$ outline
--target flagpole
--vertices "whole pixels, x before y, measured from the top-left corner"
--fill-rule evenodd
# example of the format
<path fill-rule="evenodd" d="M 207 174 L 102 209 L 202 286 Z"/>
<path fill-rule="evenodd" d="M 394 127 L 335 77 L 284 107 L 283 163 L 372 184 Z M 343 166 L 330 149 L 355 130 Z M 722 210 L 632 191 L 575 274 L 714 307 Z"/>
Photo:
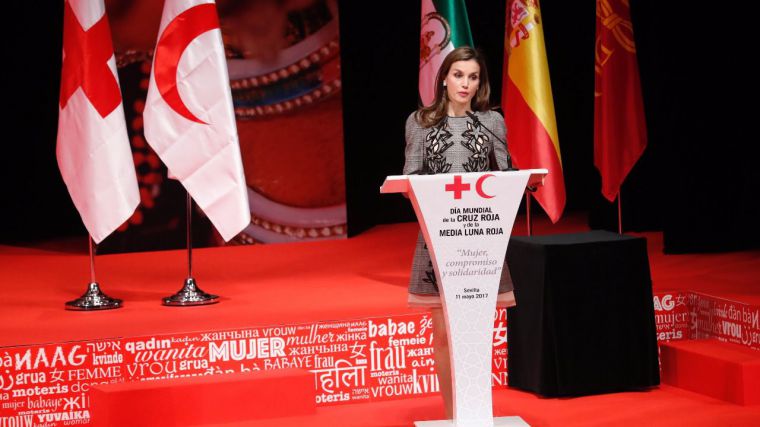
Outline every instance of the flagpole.
<path fill-rule="evenodd" d="M 622 227 L 622 217 L 621 200 L 621 196 L 622 190 L 621 188 L 618 192 L 617 198 L 618 212 L 618 231 L 621 236 L 623 234 Z"/>
<path fill-rule="evenodd" d="M 218 302 L 218 296 L 206 293 L 198 287 L 192 273 L 192 198 L 189 192 L 187 192 L 186 205 L 186 214 L 187 222 L 186 233 L 188 268 L 188 275 L 181 290 L 171 296 L 163 298 L 163 304 L 167 306 L 192 306 L 213 304 Z"/>
<path fill-rule="evenodd" d="M 90 283 L 97 283 L 95 272 L 95 257 L 94 259 L 95 254 L 94 243 L 92 239 L 91 235 L 88 234 L 88 247 L 89 251 L 90 271 Z"/>
<path fill-rule="evenodd" d="M 186 216 L 187 220 L 186 233 L 186 239 L 188 259 L 188 278 L 193 278 L 192 269 L 192 246 L 193 248 L 192 239 L 192 198 L 187 191 L 186 198 Z"/>
<path fill-rule="evenodd" d="M 531 197 L 530 192 L 525 192 L 526 202 L 526 220 L 527 234 L 528 236 L 532 236 L 532 232 L 531 209 Z"/>
<path fill-rule="evenodd" d="M 95 244 L 91 235 L 88 235 L 89 256 L 90 268 L 90 280 L 87 291 L 80 297 L 74 300 L 65 303 L 66 310 L 81 311 L 99 310 L 120 308 L 122 305 L 122 300 L 109 297 L 100 290 L 99 285 L 96 280 L 95 265 L 95 255 L 96 251 Z"/>

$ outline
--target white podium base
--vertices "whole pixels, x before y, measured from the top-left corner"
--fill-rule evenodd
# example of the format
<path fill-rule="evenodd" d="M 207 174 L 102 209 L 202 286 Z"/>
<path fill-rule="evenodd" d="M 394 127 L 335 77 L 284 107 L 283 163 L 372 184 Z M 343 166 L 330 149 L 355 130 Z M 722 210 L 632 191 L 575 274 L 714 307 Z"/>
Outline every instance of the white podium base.
<path fill-rule="evenodd" d="M 511 416 L 509 417 L 494 417 L 493 427 L 531 427 L 520 416 Z M 453 420 L 438 420 L 436 421 L 419 421 L 414 423 L 415 427 L 455 427 Z"/>

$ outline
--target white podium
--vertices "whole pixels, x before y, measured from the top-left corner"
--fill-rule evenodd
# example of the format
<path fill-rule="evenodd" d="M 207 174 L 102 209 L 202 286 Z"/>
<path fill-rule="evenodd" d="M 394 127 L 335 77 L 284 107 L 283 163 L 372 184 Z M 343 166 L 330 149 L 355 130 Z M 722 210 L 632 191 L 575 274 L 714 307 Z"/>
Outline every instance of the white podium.
<path fill-rule="evenodd" d="M 419 427 L 448 426 L 467 427 L 528 426 L 520 417 L 493 418 L 491 375 L 492 368 L 493 319 L 500 279 L 510 235 L 518 208 L 526 186 L 542 185 L 547 172 L 546 168 L 520 171 L 425 175 L 388 176 L 381 189 L 381 193 L 407 193 L 412 203 L 435 268 L 436 279 L 440 290 L 450 345 L 453 386 L 454 420 L 416 422 Z"/>

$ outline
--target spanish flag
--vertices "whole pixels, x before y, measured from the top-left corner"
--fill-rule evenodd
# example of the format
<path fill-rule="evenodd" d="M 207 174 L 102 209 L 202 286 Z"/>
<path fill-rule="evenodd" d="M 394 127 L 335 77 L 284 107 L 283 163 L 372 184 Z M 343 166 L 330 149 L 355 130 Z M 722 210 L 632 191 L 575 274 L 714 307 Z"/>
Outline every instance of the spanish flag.
<path fill-rule="evenodd" d="M 618 196 L 622 183 L 647 146 L 646 124 L 638 70 L 634 37 L 629 8 L 627 0 L 597 0 L 597 15 L 595 57 L 595 110 L 594 163 L 600 173 L 602 181 L 602 193 L 611 203 Z"/>
<path fill-rule="evenodd" d="M 559 221 L 565 206 L 566 198 L 558 135 L 545 48 L 540 8 L 538 0 L 508 0 L 507 7 L 502 101 L 508 133 L 509 148 L 515 165 L 521 169 L 546 168 L 549 172 L 544 185 L 535 193 L 535 197 L 553 222 Z"/>

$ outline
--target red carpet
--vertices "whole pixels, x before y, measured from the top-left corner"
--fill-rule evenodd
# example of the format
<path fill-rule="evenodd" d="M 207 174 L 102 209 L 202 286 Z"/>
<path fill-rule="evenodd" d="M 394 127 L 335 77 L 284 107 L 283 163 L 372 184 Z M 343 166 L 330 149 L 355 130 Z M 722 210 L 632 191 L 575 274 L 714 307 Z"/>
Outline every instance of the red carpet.
<path fill-rule="evenodd" d="M 309 371 L 297 369 L 281 369 L 269 371 L 154 381 L 135 381 L 117 384 L 107 384 L 94 387 L 90 395 L 91 401 L 93 425 L 97 427 L 120 426 L 132 426 L 139 427 L 149 425 L 178 426 L 232 422 L 299 415 L 313 415 L 316 409 L 313 376 Z M 242 395 L 248 403 L 243 405 L 236 404 Z"/>
<path fill-rule="evenodd" d="M 758 351 L 738 345 L 719 342 L 715 340 L 687 340 L 661 344 L 662 382 L 727 401 L 743 405 L 760 405 L 760 355 Z"/>
<path fill-rule="evenodd" d="M 618 426 L 622 427 L 657 426 L 681 426 L 710 427 L 719 426 L 754 427 L 760 424 L 760 406 L 742 407 L 669 386 L 665 385 L 651 391 L 609 394 L 567 399 L 543 399 L 532 394 L 514 390 L 494 390 L 494 416 L 506 416 L 519 415 L 533 427 L 571 427 Z M 442 419 L 444 415 L 441 400 L 438 396 L 367 404 L 358 404 L 318 408 L 315 416 L 293 417 L 255 421 L 244 423 L 221 424 L 217 426 L 286 427 L 306 426 L 327 427 L 409 427 L 413 425 L 413 421 Z"/>
<path fill-rule="evenodd" d="M 760 250 L 751 251 L 705 254 L 665 255 L 662 251 L 662 233 L 630 233 L 646 237 L 648 241 L 650 264 L 654 291 L 690 291 L 699 292 L 741 302 L 752 305 L 760 305 Z"/>
<path fill-rule="evenodd" d="M 406 285 L 417 228 L 416 224 L 399 224 L 377 227 L 349 240 L 277 245 L 199 249 L 194 252 L 195 276 L 201 289 L 223 296 L 220 304 L 204 307 L 178 308 L 160 306 L 160 298 L 176 292 L 183 282 L 186 268 L 185 251 L 175 251 L 98 256 L 97 261 L 98 280 L 106 293 L 125 300 L 124 309 L 84 313 L 63 311 L 63 303 L 82 294 L 88 279 L 88 256 L 57 251 L 0 246 L 0 266 L 4 283 L 0 289 L 0 358 L 4 347 L 120 337 L 134 337 L 184 332 L 222 330 L 250 327 L 399 315 L 416 312 L 406 306 Z M 495 390 L 494 405 L 496 416 L 519 415 L 534 426 L 652 425 L 760 425 L 760 407 L 738 405 L 665 385 L 653 390 L 565 399 L 546 399 L 514 390 Z M 646 233 L 655 293 L 667 291 L 694 291 L 760 306 L 760 251 L 702 255 L 663 255 L 661 233 Z M 413 420 L 443 419 L 441 400 L 436 396 L 360 404 L 317 407 L 316 415 L 262 420 L 238 425 L 411 426 Z M 582 231 L 586 228 L 583 216 L 570 216 L 553 226 L 542 220 L 533 225 L 535 234 Z M 524 219 L 517 219 L 515 234 L 524 234 Z M 245 405 L 245 395 L 230 404 Z"/>
<path fill-rule="evenodd" d="M 87 256 L 46 250 L 0 246 L 0 269 L 4 274 L 0 296 L 4 304 L 0 317 L 0 346 L 32 344 L 123 336 L 135 336 L 193 330 L 229 329 L 242 326 L 303 323 L 320 320 L 348 319 L 410 312 L 406 305 L 406 286 L 417 229 L 417 224 L 407 223 L 376 227 L 352 239 L 332 241 L 254 246 L 195 249 L 194 254 L 194 274 L 202 290 L 222 295 L 221 303 L 213 306 L 189 308 L 162 307 L 159 300 L 179 290 L 186 274 L 186 252 L 182 250 L 98 256 L 96 263 L 98 281 L 105 293 L 125 300 L 125 307 L 119 310 L 95 313 L 77 313 L 62 310 L 63 303 L 82 295 L 89 277 Z M 647 237 L 654 291 L 695 291 L 760 306 L 760 251 L 688 255 L 663 255 L 661 233 L 633 233 Z M 568 216 L 553 227 L 546 221 L 535 221 L 534 234 L 573 232 L 587 229 L 584 216 Z M 524 219 L 517 218 L 514 235 L 525 235 Z"/>
<path fill-rule="evenodd" d="M 212 306 L 175 308 L 161 306 L 160 299 L 180 289 L 187 272 L 186 251 L 181 250 L 97 256 L 96 261 L 97 279 L 103 291 L 111 296 L 126 301 L 122 309 L 93 313 L 68 312 L 62 309 L 65 301 L 74 299 L 84 293 L 89 277 L 88 257 L 84 254 L 61 253 L 56 251 L 0 246 L 0 269 L 4 274 L 0 295 L 6 303 L 0 315 L 0 346 L 32 344 L 123 336 L 136 336 L 184 331 L 227 329 L 256 325 L 291 324 L 325 320 L 360 318 L 411 312 L 406 303 L 406 287 L 418 227 L 414 222 L 376 227 L 352 239 L 315 242 L 194 249 L 194 275 L 203 291 L 221 295 L 221 303 Z M 534 223 L 534 234 L 587 230 L 583 216 L 567 217 L 558 226 L 551 226 L 547 221 Z M 525 234 L 524 220 L 517 219 L 515 235 Z"/>
<path fill-rule="evenodd" d="M 290 324 L 335 319 L 348 319 L 411 312 L 406 306 L 406 284 L 411 256 L 416 236 L 416 224 L 405 224 L 397 226 L 379 227 L 354 239 L 320 242 L 200 249 L 194 251 L 194 274 L 202 290 L 223 296 L 219 304 L 205 307 L 162 307 L 161 298 L 179 290 L 186 274 L 186 252 L 170 251 L 99 256 L 96 261 L 97 277 L 105 293 L 125 301 L 124 309 L 82 313 L 63 310 L 63 303 L 81 295 L 85 290 L 89 272 L 87 256 L 0 246 L 0 268 L 4 274 L 4 285 L 0 291 L 5 305 L 0 315 L 0 346 L 31 344 L 124 336 L 136 336 L 184 331 L 226 329 L 256 325 Z"/>

